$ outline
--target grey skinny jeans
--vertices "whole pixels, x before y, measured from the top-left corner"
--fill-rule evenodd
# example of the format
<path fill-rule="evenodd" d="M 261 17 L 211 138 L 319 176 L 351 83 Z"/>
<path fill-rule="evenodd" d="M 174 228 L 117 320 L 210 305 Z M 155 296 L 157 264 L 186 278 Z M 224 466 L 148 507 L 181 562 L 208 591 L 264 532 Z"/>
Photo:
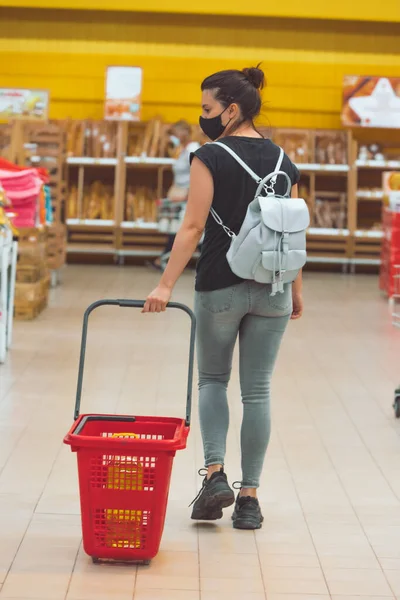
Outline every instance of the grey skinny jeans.
<path fill-rule="evenodd" d="M 199 374 L 199 403 L 200 421 L 206 466 L 224 464 L 229 423 L 229 410 L 227 396 L 227 388 L 231 373 L 233 351 L 239 334 L 240 370 L 240 380 L 243 409 L 243 417 L 241 429 L 242 487 L 257 489 L 270 436 L 270 382 L 281 341 L 292 311 L 292 285 L 287 285 L 283 294 L 270 295 L 271 286 L 250 281 L 246 281 L 228 288 L 209 292 L 195 292 L 195 311 L 197 319 L 197 351 Z"/>

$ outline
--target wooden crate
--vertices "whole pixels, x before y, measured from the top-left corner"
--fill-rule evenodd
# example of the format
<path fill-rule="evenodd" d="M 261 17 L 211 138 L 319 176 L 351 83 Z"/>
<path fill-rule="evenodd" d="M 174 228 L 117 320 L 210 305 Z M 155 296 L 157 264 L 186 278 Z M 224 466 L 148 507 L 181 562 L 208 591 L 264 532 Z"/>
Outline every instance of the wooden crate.
<path fill-rule="evenodd" d="M 36 318 L 47 305 L 50 285 L 50 278 L 47 272 L 42 278 L 34 283 L 16 283 L 15 289 L 14 308 L 14 315 L 17 320 L 30 320 Z"/>
<path fill-rule="evenodd" d="M 36 266 L 41 267 L 45 266 L 46 262 L 46 242 L 23 242 L 18 244 L 18 266 Z"/>
<path fill-rule="evenodd" d="M 67 238 L 66 235 L 66 227 L 62 224 L 54 224 L 49 226 L 47 230 L 46 257 L 47 267 L 53 270 L 58 269 L 65 263 Z"/>
<path fill-rule="evenodd" d="M 21 321 L 32 320 L 38 317 L 41 312 L 46 308 L 47 304 L 47 298 L 42 298 L 35 303 L 28 304 L 24 305 L 16 305 L 14 308 L 14 316 L 15 320 Z"/>
<path fill-rule="evenodd" d="M 42 243 L 46 241 L 47 237 L 47 233 L 46 228 L 42 227 L 37 228 L 23 228 L 18 230 L 18 239 L 19 243 Z"/>
<path fill-rule="evenodd" d="M 16 283 L 35 283 L 41 279 L 45 276 L 46 271 L 43 265 L 28 265 L 20 264 L 17 269 L 16 278 Z"/>
<path fill-rule="evenodd" d="M 15 286 L 15 295 L 14 299 L 15 305 L 22 305 L 34 303 L 47 296 L 48 292 L 50 279 L 47 273 L 42 278 L 37 281 L 33 283 L 23 283 L 17 282 Z"/>
<path fill-rule="evenodd" d="M 57 270 L 61 268 L 65 264 L 66 260 L 66 244 L 61 248 L 59 248 L 52 253 L 47 255 L 46 263 L 48 270 Z"/>

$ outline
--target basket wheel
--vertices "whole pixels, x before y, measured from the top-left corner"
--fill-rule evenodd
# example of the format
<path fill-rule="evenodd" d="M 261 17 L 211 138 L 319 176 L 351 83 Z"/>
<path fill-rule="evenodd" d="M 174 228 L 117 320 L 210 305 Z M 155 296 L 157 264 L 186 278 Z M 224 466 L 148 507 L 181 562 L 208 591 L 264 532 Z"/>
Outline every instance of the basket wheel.
<path fill-rule="evenodd" d="M 99 558 L 95 557 L 92 557 L 92 560 L 93 564 L 99 564 L 100 562 Z"/>
<path fill-rule="evenodd" d="M 144 560 L 142 564 L 144 565 L 142 566 L 146 566 L 150 565 L 151 561 L 152 560 Z"/>
<path fill-rule="evenodd" d="M 400 395 L 396 395 L 395 398 L 393 406 L 396 418 L 400 418 Z"/>

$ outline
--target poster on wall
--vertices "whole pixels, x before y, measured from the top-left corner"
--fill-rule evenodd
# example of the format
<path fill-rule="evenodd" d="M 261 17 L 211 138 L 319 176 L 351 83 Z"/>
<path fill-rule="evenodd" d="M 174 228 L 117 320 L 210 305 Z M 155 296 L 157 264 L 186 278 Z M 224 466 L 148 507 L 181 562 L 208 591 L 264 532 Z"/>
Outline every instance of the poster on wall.
<path fill-rule="evenodd" d="M 45 90 L 10 88 L 0 88 L 0 120 L 18 119 L 37 120 L 47 120 L 49 107 L 49 92 Z"/>
<path fill-rule="evenodd" d="M 367 76 L 345 76 L 344 81 L 342 116 L 342 124 L 347 127 L 400 128 L 400 77 L 394 78 Z"/>
<path fill-rule="evenodd" d="M 141 117 L 142 71 L 141 67 L 111 66 L 107 68 L 106 79 L 105 119 L 112 120 L 116 120 L 139 121 Z"/>

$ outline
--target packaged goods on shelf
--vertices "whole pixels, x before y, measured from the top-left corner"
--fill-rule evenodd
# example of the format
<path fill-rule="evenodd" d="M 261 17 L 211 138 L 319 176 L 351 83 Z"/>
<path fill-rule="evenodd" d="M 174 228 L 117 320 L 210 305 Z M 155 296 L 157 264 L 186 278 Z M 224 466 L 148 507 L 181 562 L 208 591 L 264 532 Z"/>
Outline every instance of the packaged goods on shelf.
<path fill-rule="evenodd" d="M 311 148 L 311 132 L 307 130 L 302 130 L 274 130 L 272 136 L 274 143 L 284 148 L 286 153 L 293 162 L 298 164 L 301 163 L 310 163 L 314 162 L 313 160 Z"/>
<path fill-rule="evenodd" d="M 339 131 L 332 131 L 316 130 L 314 139 L 315 147 L 315 158 L 314 162 L 318 164 L 328 164 L 332 165 L 339 164 L 347 164 L 347 141 L 345 132 Z"/>
<path fill-rule="evenodd" d="M 112 121 L 95 121 L 88 120 L 84 121 L 65 121 L 64 125 L 67 135 L 67 155 L 73 157 L 112 158 L 116 156 L 117 140 L 117 123 Z"/>
<path fill-rule="evenodd" d="M 140 221 L 147 223 L 147 222 L 151 223 L 157 221 L 157 206 L 155 192 L 149 188 L 141 187 L 136 188 L 132 187 L 129 187 L 126 196 L 126 203 L 125 220 L 129 222 Z"/>
<path fill-rule="evenodd" d="M 76 185 L 72 185 L 69 190 L 67 205 L 67 217 L 71 219 L 78 218 L 78 189 Z"/>
<path fill-rule="evenodd" d="M 128 156 L 140 156 L 143 151 L 143 135 L 144 129 L 142 123 L 130 123 L 128 127 L 127 155 Z"/>
<path fill-rule="evenodd" d="M 83 121 L 68 120 L 64 122 L 64 129 L 65 129 L 67 138 L 66 143 L 66 152 L 68 157 L 73 156 L 83 156 L 84 145 L 85 129 Z"/>
<path fill-rule="evenodd" d="M 114 188 L 99 181 L 95 181 L 89 186 L 85 186 L 83 191 L 82 214 L 80 218 L 92 220 L 100 219 L 105 220 L 113 219 L 114 203 Z"/>
<path fill-rule="evenodd" d="M 358 159 L 359 166 L 373 167 L 375 162 L 377 166 L 383 163 L 391 161 L 397 162 L 400 161 L 400 142 L 397 140 L 386 140 L 370 142 L 363 139 L 358 142 L 357 161 Z"/>
<path fill-rule="evenodd" d="M 128 156 L 163 157 L 168 156 L 168 149 L 169 143 L 168 130 L 170 126 L 165 124 L 159 119 L 152 119 L 145 124 L 141 123 L 130 123 L 128 129 Z"/>
<path fill-rule="evenodd" d="M 313 227 L 325 228 L 344 229 L 346 226 L 346 198 L 345 194 L 326 193 L 320 194 L 317 193 L 315 203 L 315 212 L 313 218 Z"/>
<path fill-rule="evenodd" d="M 81 207 L 78 206 L 78 190 L 76 185 L 71 186 L 69 193 L 67 209 L 67 214 L 69 219 L 75 218 L 93 220 L 106 220 L 113 219 L 114 209 L 114 190 L 113 186 L 107 185 L 99 181 L 95 181 L 90 185 L 84 187 Z M 81 208 L 81 214 L 79 214 L 79 208 Z"/>

